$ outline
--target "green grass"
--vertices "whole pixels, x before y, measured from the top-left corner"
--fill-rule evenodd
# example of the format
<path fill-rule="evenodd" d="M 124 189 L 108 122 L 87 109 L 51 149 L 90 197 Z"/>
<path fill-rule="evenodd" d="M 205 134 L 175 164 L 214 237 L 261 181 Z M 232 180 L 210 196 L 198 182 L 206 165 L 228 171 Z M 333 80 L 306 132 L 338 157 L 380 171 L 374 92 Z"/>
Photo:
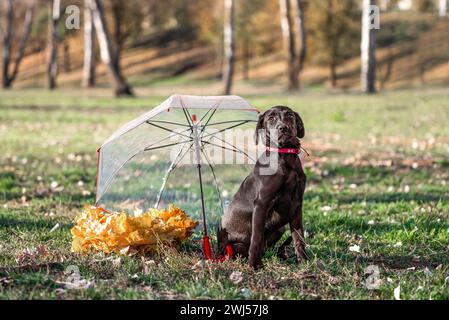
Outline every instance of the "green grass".
<path fill-rule="evenodd" d="M 94 203 L 94 184 L 96 172 L 96 149 L 117 127 L 161 102 L 165 97 L 142 95 L 134 99 L 113 99 L 103 90 L 88 91 L 65 90 L 52 93 L 35 90 L 0 92 L 0 299 L 67 299 L 71 298 L 108 299 L 228 298 L 233 299 L 259 298 L 264 299 L 392 299 L 394 288 L 401 286 L 401 299 L 449 299 L 449 174 L 447 156 L 449 152 L 449 94 L 449 90 L 400 91 L 368 96 L 353 94 L 326 94 L 319 90 L 307 91 L 300 95 L 268 95 L 246 96 L 251 103 L 263 110 L 274 104 L 287 104 L 300 111 L 306 126 L 306 137 L 303 142 L 312 155 L 305 166 L 309 180 L 305 196 L 304 209 L 307 249 L 311 259 L 306 264 L 296 265 L 291 249 L 289 261 L 280 261 L 269 251 L 264 258 L 265 268 L 257 272 L 250 271 L 245 261 L 236 260 L 218 264 L 208 264 L 203 268 L 191 268 L 200 260 L 197 236 L 185 244 L 180 252 L 165 250 L 159 255 L 142 258 L 99 255 L 82 256 L 70 252 L 71 239 L 70 230 L 75 216 L 84 205 Z M 63 282 L 68 282 L 68 266 L 76 266 L 84 280 L 93 281 L 87 289 L 68 289 Z M 381 283 L 376 290 L 368 290 L 365 285 L 368 275 L 364 271 L 369 264 L 379 267 Z M 242 282 L 235 284 L 228 278 L 233 271 L 242 271 Z M 26 248 L 45 248 L 46 254 L 23 254 Z M 353 245 L 359 245 L 359 253 L 348 250 Z M 58 223 L 60 228 L 49 232 Z"/>

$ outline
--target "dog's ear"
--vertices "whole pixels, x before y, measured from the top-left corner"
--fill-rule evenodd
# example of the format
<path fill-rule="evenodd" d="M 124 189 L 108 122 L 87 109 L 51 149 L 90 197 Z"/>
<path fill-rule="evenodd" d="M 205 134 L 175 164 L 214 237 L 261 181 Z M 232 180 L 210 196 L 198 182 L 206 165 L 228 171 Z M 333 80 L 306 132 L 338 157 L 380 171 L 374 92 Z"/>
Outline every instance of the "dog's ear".
<path fill-rule="evenodd" d="M 255 144 L 257 145 L 259 141 L 259 130 L 263 129 L 263 126 L 265 114 L 264 112 L 263 114 L 259 115 L 259 117 L 256 128 L 254 136 Z"/>
<path fill-rule="evenodd" d="M 297 137 L 299 138 L 303 138 L 305 134 L 305 130 L 303 122 L 301 118 L 297 112 L 295 112 L 296 121 L 297 131 Z"/>

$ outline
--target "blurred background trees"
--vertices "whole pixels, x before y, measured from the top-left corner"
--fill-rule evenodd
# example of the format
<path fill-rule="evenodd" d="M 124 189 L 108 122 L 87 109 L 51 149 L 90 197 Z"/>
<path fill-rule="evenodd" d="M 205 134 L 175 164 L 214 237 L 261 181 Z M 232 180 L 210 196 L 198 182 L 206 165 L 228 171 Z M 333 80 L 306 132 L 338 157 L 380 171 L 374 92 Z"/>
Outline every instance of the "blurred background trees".
<path fill-rule="evenodd" d="M 31 0 L 25 3 L 23 7 L 16 7 L 13 0 L 7 0 L 5 10 L 5 27 L 0 29 L 3 38 L 2 45 L 3 60 L 2 67 L 2 82 L 3 88 L 10 88 L 18 73 L 21 61 L 25 53 L 26 46 L 31 30 L 35 8 L 35 1 Z M 22 28 L 22 34 L 16 39 L 17 34 L 15 32 L 14 22 L 17 16 L 20 16 L 24 14 L 24 18 Z M 11 51 L 15 43 L 13 42 L 17 42 L 17 53 L 16 53 L 13 67 L 9 66 L 11 65 L 12 54 Z"/>
<path fill-rule="evenodd" d="M 242 84 L 256 86 L 279 84 L 286 89 L 296 90 L 301 87 L 314 86 L 360 90 L 363 86 L 360 77 L 362 66 L 361 60 L 362 0 L 226 0 L 233 5 L 233 15 L 223 0 L 109 0 L 5 0 L 0 2 L 0 31 L 2 55 L 2 87 L 10 87 L 13 82 L 18 87 L 94 86 L 104 86 L 111 82 L 117 96 L 133 94 L 131 86 L 148 87 L 167 79 L 178 79 L 178 83 L 209 83 L 217 86 L 216 91 L 232 92 Z M 376 67 L 377 78 L 372 82 L 380 88 L 411 86 L 415 83 L 449 81 L 449 73 L 447 69 L 449 35 L 446 0 L 377 0 L 382 12 L 381 28 L 377 33 Z M 80 8 L 81 30 L 68 30 L 65 25 L 65 7 L 75 5 Z M 231 30 L 231 37 L 226 37 L 226 30 Z M 89 3 L 95 9 L 88 9 Z"/>

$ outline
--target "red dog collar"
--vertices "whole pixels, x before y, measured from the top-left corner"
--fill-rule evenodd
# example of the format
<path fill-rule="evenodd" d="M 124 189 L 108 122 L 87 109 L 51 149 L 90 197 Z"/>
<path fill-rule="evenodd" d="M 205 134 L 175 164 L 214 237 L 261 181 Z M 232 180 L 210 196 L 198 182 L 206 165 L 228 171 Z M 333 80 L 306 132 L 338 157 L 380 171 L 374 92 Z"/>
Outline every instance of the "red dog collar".
<path fill-rule="evenodd" d="M 309 154 L 306 149 L 305 149 L 302 147 L 299 148 L 301 149 L 289 148 L 280 148 L 280 149 L 272 147 L 266 147 L 266 151 L 281 153 L 294 154 L 299 155 L 300 160 L 301 159 L 304 158 L 305 155 L 309 156 Z M 301 152 L 303 151 L 304 153 Z"/>
<path fill-rule="evenodd" d="M 295 154 L 299 154 L 301 152 L 300 149 L 290 148 L 282 148 L 266 147 L 266 151 L 281 153 Z"/>

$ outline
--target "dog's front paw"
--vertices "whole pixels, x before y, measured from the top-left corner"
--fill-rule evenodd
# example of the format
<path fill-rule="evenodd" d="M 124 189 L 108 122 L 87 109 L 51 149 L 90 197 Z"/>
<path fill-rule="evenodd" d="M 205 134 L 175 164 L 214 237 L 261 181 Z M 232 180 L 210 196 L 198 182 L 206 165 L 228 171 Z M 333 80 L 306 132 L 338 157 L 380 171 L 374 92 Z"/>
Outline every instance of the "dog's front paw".
<path fill-rule="evenodd" d="M 251 256 L 249 258 L 249 264 L 252 269 L 255 270 L 255 271 L 260 269 L 263 268 L 263 264 L 260 258 L 255 258 Z"/>
<path fill-rule="evenodd" d="M 255 271 L 259 270 L 263 268 L 263 266 L 262 262 L 256 263 L 251 263 L 250 261 L 250 267 Z"/>

